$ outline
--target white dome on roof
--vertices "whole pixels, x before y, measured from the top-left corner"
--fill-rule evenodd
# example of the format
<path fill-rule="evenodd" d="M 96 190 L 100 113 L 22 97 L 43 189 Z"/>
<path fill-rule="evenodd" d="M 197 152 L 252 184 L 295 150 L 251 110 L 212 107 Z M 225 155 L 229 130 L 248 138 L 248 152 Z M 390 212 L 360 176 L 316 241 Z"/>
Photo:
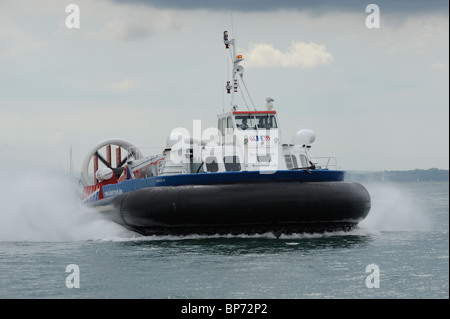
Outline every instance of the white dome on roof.
<path fill-rule="evenodd" d="M 293 135 L 292 140 L 292 144 L 297 145 L 308 145 L 312 144 L 315 140 L 316 136 L 314 132 L 314 131 L 307 129 L 301 129 Z"/>

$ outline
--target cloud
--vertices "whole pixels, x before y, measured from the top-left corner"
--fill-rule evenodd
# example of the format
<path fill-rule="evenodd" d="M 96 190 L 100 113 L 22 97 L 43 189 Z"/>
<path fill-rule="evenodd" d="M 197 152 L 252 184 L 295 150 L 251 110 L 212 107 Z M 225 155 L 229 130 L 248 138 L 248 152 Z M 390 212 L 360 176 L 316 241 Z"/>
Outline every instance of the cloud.
<path fill-rule="evenodd" d="M 448 64 L 442 63 L 435 63 L 431 65 L 430 68 L 436 70 L 445 70 L 447 69 L 448 71 Z"/>
<path fill-rule="evenodd" d="M 353 11 L 364 12 L 365 7 L 371 2 L 362 2 L 359 0 L 342 0 L 338 1 L 332 0 L 280 0 L 276 1 L 270 0 L 249 0 L 245 1 L 239 0 L 215 1 L 205 0 L 192 0 L 188 1 L 182 0 L 110 0 L 116 3 L 125 4 L 133 4 L 146 5 L 158 8 L 186 10 L 198 9 L 215 10 L 225 10 L 247 12 L 263 11 L 282 10 L 292 10 L 309 11 L 317 13 L 324 12 L 347 11 Z M 385 12 L 404 12 L 402 13 L 415 12 L 448 11 L 449 5 L 448 1 L 440 0 L 430 0 L 426 1 L 420 0 L 377 0 L 376 3 Z"/>
<path fill-rule="evenodd" d="M 126 41 L 144 39 L 150 36 L 153 32 L 153 28 L 149 25 L 140 24 L 135 21 L 131 21 L 121 20 L 116 19 L 116 20 L 109 22 L 103 30 L 104 39 L 114 42 Z"/>
<path fill-rule="evenodd" d="M 381 47 L 385 47 L 387 52 L 391 54 L 400 52 L 404 52 L 410 55 L 412 51 L 419 52 L 434 50 L 440 48 L 436 44 L 446 44 L 448 48 L 448 41 L 449 20 L 448 15 L 436 14 L 428 14 L 430 15 L 412 16 L 404 19 L 401 24 L 396 23 L 402 19 L 386 19 L 384 25 L 378 30 L 382 30 L 378 38 L 374 38 L 373 45 Z M 448 49 L 447 50 L 447 57 L 448 55 Z"/>
<path fill-rule="evenodd" d="M 50 143 L 63 141 L 65 139 L 65 135 L 63 131 L 58 131 L 52 134 L 51 134 L 45 138 L 45 141 Z"/>
<path fill-rule="evenodd" d="M 145 8 L 138 8 L 131 6 L 128 7 L 120 8 L 120 12 L 115 12 L 119 9 L 114 7 L 114 18 L 107 23 L 101 30 L 101 38 L 109 42 L 117 42 L 136 41 L 143 40 L 151 36 L 155 33 L 162 31 L 168 33 L 180 30 L 182 22 L 176 15 L 176 13 L 168 10 L 157 10 L 151 7 Z"/>
<path fill-rule="evenodd" d="M 134 110 L 130 108 L 126 109 L 126 114 L 124 108 L 116 106 L 107 107 L 105 106 L 97 107 L 93 106 L 83 110 L 76 109 L 65 112 L 50 114 L 33 115 L 31 114 L 20 114 L 12 110 L 8 112 L 5 111 L 0 118 L 0 126 L 6 130 L 18 129 L 27 134 L 33 134 L 37 136 L 36 130 L 41 129 L 53 131 L 52 135 L 45 137 L 51 140 L 57 140 L 64 136 L 60 133 L 69 130 L 84 130 L 88 131 L 97 130 L 106 130 L 119 125 L 122 130 L 133 128 L 144 128 L 148 126 L 147 118 L 151 118 L 150 113 L 155 110 Z M 125 114 L 127 118 L 132 118 L 134 121 L 124 121 Z"/>
<path fill-rule="evenodd" d="M 15 25 L 13 22 L 5 20 L 5 15 L 0 7 L 0 22 L 5 25 L 9 25 L 6 29 L 3 25 L 0 28 L 0 59 L 8 58 L 12 58 L 29 54 L 31 52 L 35 53 L 40 51 L 42 49 L 48 44 L 47 41 L 41 41 L 34 39 L 34 37 L 28 33 L 26 29 L 19 25 Z"/>
<path fill-rule="evenodd" d="M 258 44 L 250 43 L 249 50 L 245 56 L 246 60 L 246 66 L 250 67 L 265 68 L 275 67 L 292 68 L 301 68 L 303 69 L 314 68 L 321 65 L 326 65 L 332 63 L 334 60 L 333 56 L 327 51 L 325 45 L 321 45 L 311 42 L 309 43 L 293 41 L 291 45 L 285 53 L 277 49 L 271 44 L 260 43 Z"/>
<path fill-rule="evenodd" d="M 126 92 L 135 89 L 139 88 L 139 84 L 136 80 L 132 79 L 124 79 L 124 80 L 107 84 L 107 87 L 112 90 L 118 92 Z"/>

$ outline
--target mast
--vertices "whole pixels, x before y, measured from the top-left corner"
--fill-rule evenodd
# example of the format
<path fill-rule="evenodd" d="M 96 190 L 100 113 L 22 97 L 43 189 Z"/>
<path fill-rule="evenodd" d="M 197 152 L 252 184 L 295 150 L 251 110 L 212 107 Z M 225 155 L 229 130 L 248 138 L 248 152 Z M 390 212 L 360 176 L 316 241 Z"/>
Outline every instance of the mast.
<path fill-rule="evenodd" d="M 230 49 L 231 60 L 233 64 L 232 76 L 232 80 L 227 82 L 226 89 L 228 94 L 232 93 L 231 94 L 231 106 L 234 111 L 239 107 L 235 103 L 235 93 L 237 93 L 240 86 L 238 82 L 238 76 L 239 74 L 239 79 L 242 83 L 252 104 L 254 109 L 256 110 L 256 108 L 244 82 L 243 77 L 244 67 L 238 64 L 245 59 L 243 57 L 240 53 L 239 55 L 236 54 L 235 39 L 229 39 L 228 35 L 228 31 L 224 31 L 223 36 L 225 47 L 226 49 Z M 244 96 L 242 96 L 246 104 L 247 104 L 245 100 Z"/>

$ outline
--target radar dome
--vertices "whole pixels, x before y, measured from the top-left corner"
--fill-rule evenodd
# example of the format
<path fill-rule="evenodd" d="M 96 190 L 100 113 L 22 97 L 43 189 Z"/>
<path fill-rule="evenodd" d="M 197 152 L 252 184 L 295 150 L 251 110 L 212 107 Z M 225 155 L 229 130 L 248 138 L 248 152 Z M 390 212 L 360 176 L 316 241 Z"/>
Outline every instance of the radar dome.
<path fill-rule="evenodd" d="M 314 132 L 314 131 L 307 129 L 301 129 L 293 135 L 292 140 L 292 144 L 297 145 L 308 145 L 312 144 L 315 140 L 316 136 Z"/>

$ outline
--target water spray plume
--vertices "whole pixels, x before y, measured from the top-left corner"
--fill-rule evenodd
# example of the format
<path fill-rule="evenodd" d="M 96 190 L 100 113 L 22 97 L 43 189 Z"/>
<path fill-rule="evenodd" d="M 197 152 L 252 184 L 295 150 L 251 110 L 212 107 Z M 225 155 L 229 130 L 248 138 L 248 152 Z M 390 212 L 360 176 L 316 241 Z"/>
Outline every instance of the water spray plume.
<path fill-rule="evenodd" d="M 70 179 L 69 174 L 65 175 L 40 171 L 26 171 L 22 170 L 10 170 L 19 173 L 7 175 L 0 184 L 0 241 L 68 241 L 101 239 L 119 236 L 131 237 L 136 234 L 127 231 L 122 227 L 110 221 L 106 220 L 96 211 L 83 205 L 76 196 L 76 182 Z"/>
<path fill-rule="evenodd" d="M 372 200 L 372 206 L 371 211 L 367 218 L 360 223 L 360 227 L 378 231 L 428 231 L 431 227 L 431 221 L 425 214 L 425 210 L 416 202 L 412 194 L 407 191 L 401 184 L 383 183 L 371 183 L 365 186 L 370 192 Z"/>

